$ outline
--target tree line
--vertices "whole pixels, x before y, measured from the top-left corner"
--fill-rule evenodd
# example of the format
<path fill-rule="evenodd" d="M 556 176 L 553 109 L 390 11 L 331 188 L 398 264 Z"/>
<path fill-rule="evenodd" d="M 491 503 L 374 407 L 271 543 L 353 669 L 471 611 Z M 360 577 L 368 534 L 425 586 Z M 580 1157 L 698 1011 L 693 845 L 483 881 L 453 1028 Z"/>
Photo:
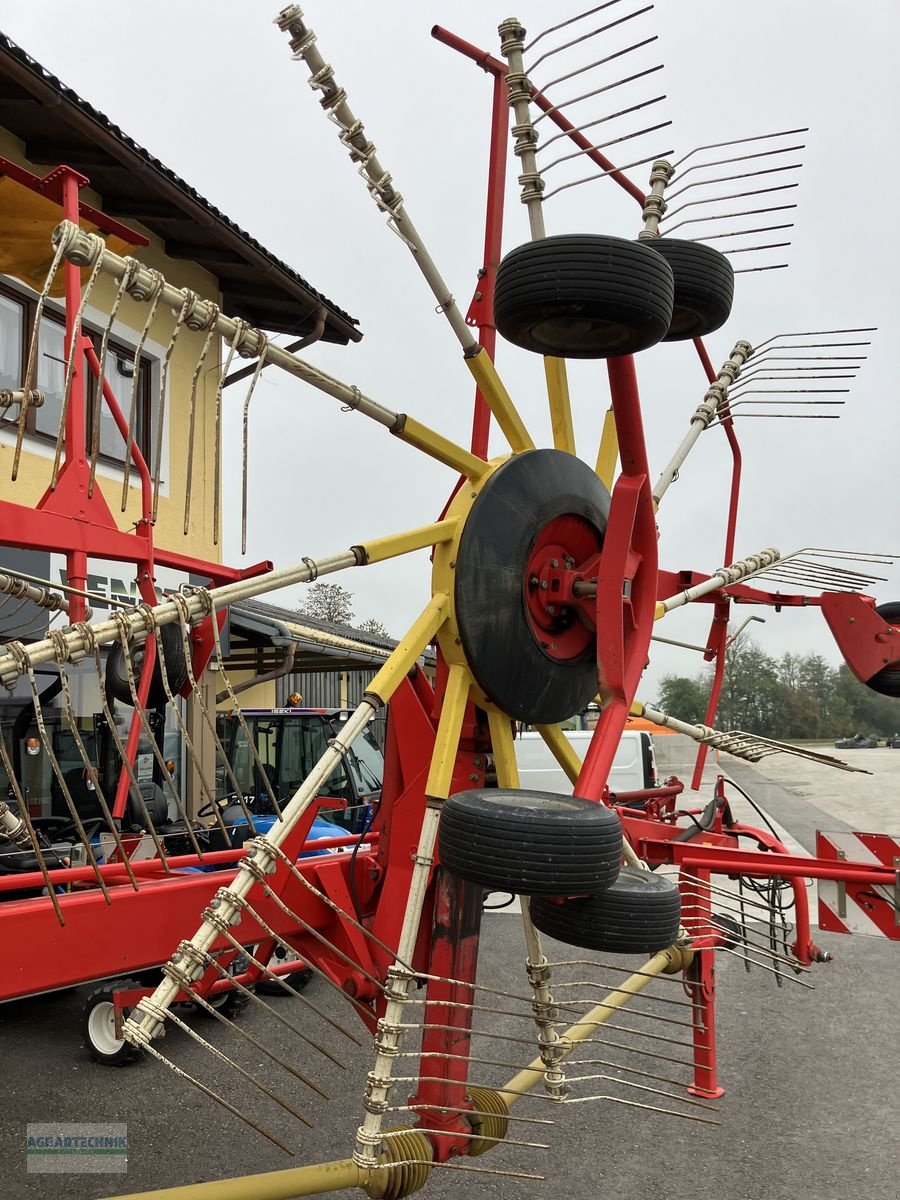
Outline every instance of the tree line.
<path fill-rule="evenodd" d="M 856 732 L 889 736 L 900 730 L 900 700 L 882 696 L 858 681 L 845 664 L 833 668 L 820 654 L 785 654 L 777 659 L 764 652 L 752 638 L 741 638 L 732 645 L 727 654 L 720 703 L 714 726 L 722 730 L 736 729 L 773 738 L 805 740 L 837 739 Z M 691 723 L 703 723 L 713 672 L 712 665 L 692 677 L 673 675 L 664 676 L 660 690 L 660 706 L 671 715 Z"/>

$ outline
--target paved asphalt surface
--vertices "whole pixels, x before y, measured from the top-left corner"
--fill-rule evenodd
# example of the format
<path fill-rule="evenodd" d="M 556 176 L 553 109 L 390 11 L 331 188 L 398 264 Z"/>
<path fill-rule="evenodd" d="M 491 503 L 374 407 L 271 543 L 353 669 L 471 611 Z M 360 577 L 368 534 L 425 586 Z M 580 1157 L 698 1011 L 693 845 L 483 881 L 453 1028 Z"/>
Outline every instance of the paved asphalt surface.
<path fill-rule="evenodd" d="M 727 1094 L 717 1105 L 715 1127 L 601 1100 L 558 1108 L 541 1099 L 517 1105 L 515 1115 L 557 1120 L 556 1127 L 516 1122 L 510 1136 L 551 1144 L 548 1150 L 505 1147 L 465 1165 L 545 1176 L 535 1181 L 448 1169 L 435 1171 L 426 1191 L 436 1198 L 465 1195 L 472 1200 L 600 1200 L 607 1197 L 658 1200 L 900 1200 L 900 1097 L 899 946 L 877 939 L 822 935 L 817 939 L 836 959 L 814 970 L 815 990 L 785 984 L 724 954 L 718 968 L 720 1077 Z M 297 1151 L 292 1159 L 156 1062 L 142 1061 L 119 1071 L 94 1065 L 79 1041 L 82 990 L 8 1004 L 0 1010 L 4 1100 L 0 1130 L 0 1200 L 83 1200 L 346 1157 L 359 1119 L 362 1081 L 371 1059 L 365 1034 L 358 1048 L 313 1018 L 303 1028 L 345 1059 L 347 1070 L 339 1070 L 256 1005 L 245 1013 L 241 1025 L 317 1081 L 332 1097 L 326 1103 L 216 1023 L 189 1016 L 189 1022 L 292 1101 L 316 1126 L 310 1132 L 262 1096 L 256 1109 L 262 1122 Z M 25 1160 L 25 1122 L 107 1121 L 128 1123 L 129 1155 L 127 1175 L 28 1175 Z M 626 1027 L 683 1040 L 686 1009 L 648 998 L 640 1011 L 667 1015 L 665 1023 L 638 1016 L 638 1004 L 604 1035 L 634 1050 L 595 1046 L 580 1054 L 683 1079 L 685 1068 L 635 1053 L 634 1049 L 684 1057 L 679 1047 L 627 1033 Z M 485 918 L 480 981 L 512 995 L 523 995 L 522 946 L 518 917 L 498 912 Z M 246 1084 L 177 1030 L 160 1044 L 167 1055 L 245 1107 Z M 678 1101 L 599 1080 L 573 1087 L 573 1096 L 607 1093 L 690 1112 Z M 531 1057 L 530 1047 L 482 1037 L 474 1051 L 480 1057 L 520 1063 Z M 777 819 L 808 841 L 806 802 L 791 796 Z M 528 1032 L 528 1024 L 482 1013 L 476 1023 L 485 1031 Z M 316 981 L 306 993 L 336 1016 L 342 1005 Z M 473 1070 L 474 1082 L 501 1083 L 511 1071 L 481 1065 Z M 679 983 L 667 980 L 654 985 L 655 997 L 684 999 Z M 272 1001 L 282 1015 L 303 1018 L 301 1003 L 287 998 Z M 617 978 L 584 968 L 560 979 Z M 743 766 L 739 780 L 749 790 L 764 781 Z M 628 1076 L 682 1097 L 681 1087 Z M 618 1073 L 606 1067 L 575 1068 L 568 1073 Z M 548 942 L 548 953 L 570 958 L 571 952 Z"/>

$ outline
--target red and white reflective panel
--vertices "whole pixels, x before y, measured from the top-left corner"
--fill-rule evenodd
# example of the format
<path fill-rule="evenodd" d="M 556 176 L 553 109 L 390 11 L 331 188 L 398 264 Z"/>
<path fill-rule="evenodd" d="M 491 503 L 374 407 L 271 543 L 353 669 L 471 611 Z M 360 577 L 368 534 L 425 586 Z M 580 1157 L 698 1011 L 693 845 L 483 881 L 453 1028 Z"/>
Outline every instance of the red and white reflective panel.
<path fill-rule="evenodd" d="M 896 885 L 878 885 L 840 882 L 820 879 L 818 885 L 819 927 L 824 930 L 839 933 L 855 933 L 887 937 L 893 940 L 900 940 L 900 888 Z M 816 855 L 824 859 L 886 867 L 896 870 L 900 860 L 900 835 L 875 834 L 859 832 L 816 832 Z"/>

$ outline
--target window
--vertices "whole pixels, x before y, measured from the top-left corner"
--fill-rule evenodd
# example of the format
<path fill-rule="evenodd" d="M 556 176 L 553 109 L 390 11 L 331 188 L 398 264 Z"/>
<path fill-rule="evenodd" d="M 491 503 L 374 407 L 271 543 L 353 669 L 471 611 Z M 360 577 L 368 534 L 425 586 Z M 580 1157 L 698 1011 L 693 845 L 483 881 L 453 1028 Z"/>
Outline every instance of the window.
<path fill-rule="evenodd" d="M 46 393 L 43 405 L 28 410 L 26 428 L 29 433 L 43 440 L 56 442 L 62 411 L 66 370 L 65 331 L 62 314 L 45 307 L 40 328 L 34 385 Z M 134 350 L 110 337 L 108 341 L 104 378 L 112 390 L 127 421 L 131 411 L 133 388 L 135 397 L 134 440 L 149 462 L 152 431 L 152 360 L 141 355 L 136 386 L 134 378 Z M 36 301 L 4 283 L 0 285 L 0 388 L 21 388 L 36 310 Z M 125 443 L 105 402 L 100 410 L 99 451 L 101 460 L 122 464 L 125 456 Z M 85 400 L 85 427 L 86 449 L 89 454 L 93 438 L 94 401 L 96 382 L 88 372 Z M 85 325 L 84 331 L 91 339 L 99 356 L 103 335 Z M 18 422 L 18 408 L 5 418 L 9 424 Z"/>

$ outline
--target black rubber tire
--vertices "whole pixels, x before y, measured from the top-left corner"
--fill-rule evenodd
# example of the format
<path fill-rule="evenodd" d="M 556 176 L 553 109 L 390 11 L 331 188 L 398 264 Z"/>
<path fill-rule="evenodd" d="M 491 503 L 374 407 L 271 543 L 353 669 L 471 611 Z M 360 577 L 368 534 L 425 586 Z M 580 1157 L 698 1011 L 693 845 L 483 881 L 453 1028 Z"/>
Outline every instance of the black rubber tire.
<path fill-rule="evenodd" d="M 866 681 L 866 686 L 878 693 L 893 698 L 900 698 L 900 659 L 895 661 L 877 672 Z M 875 611 L 889 624 L 900 626 L 900 602 L 888 602 L 875 607 Z"/>
<path fill-rule="evenodd" d="M 233 988 L 206 1000 L 218 1013 L 230 1020 L 234 1020 L 251 1002 L 251 996 L 237 988 Z M 250 963 L 249 959 L 244 953 L 234 957 L 228 967 L 229 975 L 241 975 L 249 969 Z M 198 1014 L 210 1019 L 214 1019 L 207 1009 L 200 1005 L 195 1005 Z"/>
<path fill-rule="evenodd" d="M 511 717 L 533 724 L 554 724 L 582 710 L 597 693 L 596 650 L 593 641 L 580 656 L 564 662 L 550 657 L 529 622 L 525 592 L 527 564 L 540 531 L 554 518 L 573 514 L 595 530 L 598 549 L 603 543 L 609 509 L 609 493 L 588 465 L 571 454 L 551 449 L 540 449 L 515 455 L 490 476 L 473 505 L 460 541 L 455 568 L 455 606 L 461 641 L 476 681 L 487 697 Z"/>
<path fill-rule="evenodd" d="M 98 1042 L 95 1022 L 106 1023 L 105 1014 L 114 1003 L 113 996 L 116 991 L 140 989 L 146 986 L 138 980 L 121 978 L 109 981 L 89 994 L 85 1001 L 82 1011 L 82 1027 L 83 1043 L 95 1061 L 104 1065 L 119 1067 L 125 1066 L 142 1056 L 138 1048 L 125 1041 L 120 1042 L 117 1048 L 112 1050 L 105 1044 Z M 131 1009 L 124 1009 L 125 1016 L 129 1015 Z M 104 1012 L 100 1012 L 102 1005 Z"/>
<path fill-rule="evenodd" d="M 646 870 L 622 867 L 616 880 L 609 889 L 592 896 L 554 903 L 544 898 L 534 898 L 531 903 L 531 917 L 538 930 L 566 944 L 604 952 L 628 954 L 652 954 L 673 944 L 679 932 L 681 904 L 678 888 L 671 879 Z"/>
<path fill-rule="evenodd" d="M 546 792 L 503 789 L 485 789 L 456 793 L 443 804 L 438 842 L 441 865 L 458 877 L 494 890 L 523 895 L 593 894 L 611 886 L 618 875 L 622 849 L 622 831 L 619 816 L 606 806 L 576 797 Z"/>
<path fill-rule="evenodd" d="M 314 973 L 309 967 L 302 964 L 302 960 L 298 960 L 300 964 L 297 970 L 279 977 L 296 991 L 302 991 L 307 987 L 314 977 Z M 276 979 L 263 977 L 254 987 L 257 992 L 263 995 L 288 998 L 290 995 L 280 984 Z M 287 953 L 282 946 L 276 945 L 269 962 L 282 961 L 287 957 Z M 254 955 L 258 957 L 255 950 Z"/>
<path fill-rule="evenodd" d="M 159 627 L 157 651 L 164 655 L 169 683 L 173 694 L 177 696 L 188 681 L 188 671 L 180 627 L 170 624 Z M 105 684 L 108 697 L 129 705 L 133 705 L 133 698 L 130 690 L 123 651 L 119 644 L 114 644 L 107 657 L 105 672 Z M 152 676 L 147 703 L 149 708 L 164 705 L 168 700 L 163 684 L 161 670 L 157 661 Z M 131 650 L 136 686 L 140 676 L 140 667 L 143 657 L 143 646 Z"/>
<path fill-rule="evenodd" d="M 556 357 L 598 359 L 637 353 L 658 343 L 670 328 L 674 298 L 674 283 L 671 272 L 640 243 L 612 236 L 583 234 L 550 237 L 521 245 L 506 255 L 499 265 L 495 284 L 494 313 L 496 327 L 504 338 L 523 349 Z"/>
<path fill-rule="evenodd" d="M 686 340 L 705 336 L 721 327 L 729 317 L 732 308 L 734 289 L 734 273 L 728 258 L 720 252 L 700 242 L 661 237 L 643 240 L 641 245 L 652 249 L 665 258 L 672 270 L 674 279 L 674 300 L 672 317 L 668 331 L 662 340 L 667 342 Z"/>

